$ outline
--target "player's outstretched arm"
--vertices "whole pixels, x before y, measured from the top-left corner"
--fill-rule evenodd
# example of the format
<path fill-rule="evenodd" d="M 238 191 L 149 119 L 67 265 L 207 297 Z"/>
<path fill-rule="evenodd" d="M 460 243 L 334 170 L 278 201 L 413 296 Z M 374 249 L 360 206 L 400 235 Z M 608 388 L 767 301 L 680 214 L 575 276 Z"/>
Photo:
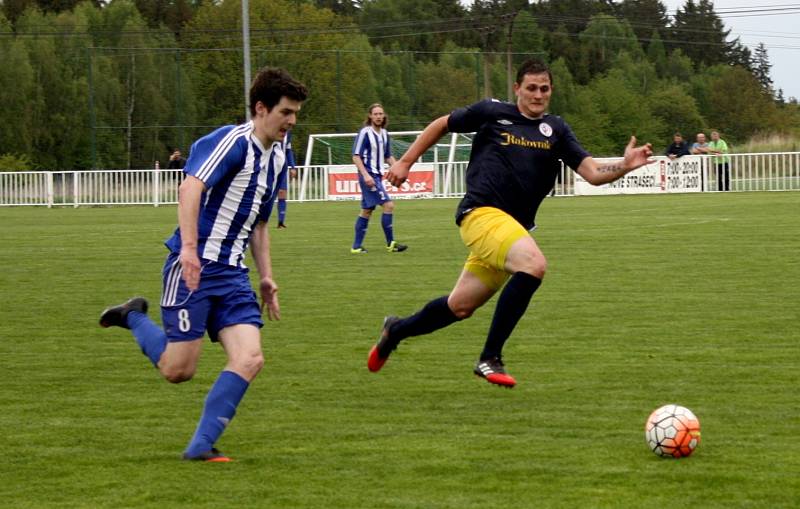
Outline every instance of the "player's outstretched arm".
<path fill-rule="evenodd" d="M 653 153 L 651 144 L 647 143 L 641 146 L 637 146 L 635 136 L 632 136 L 628 144 L 625 149 L 623 160 L 601 164 L 591 157 L 585 158 L 581 163 L 577 171 L 585 180 L 594 185 L 600 185 L 614 181 L 628 173 L 642 166 L 655 162 L 652 158 Z"/>
<path fill-rule="evenodd" d="M 265 221 L 260 221 L 255 225 L 250 242 L 251 250 L 259 275 L 259 291 L 262 302 L 261 311 L 263 312 L 266 308 L 268 320 L 280 320 L 280 308 L 278 298 L 278 286 L 272 278 L 272 272 L 270 246 L 270 240 L 268 228 L 268 223 Z"/>
<path fill-rule="evenodd" d="M 205 184 L 199 179 L 193 176 L 187 176 L 181 184 L 179 190 L 178 219 L 182 244 L 180 255 L 180 260 L 182 271 L 182 277 L 190 291 L 196 290 L 199 286 L 201 264 L 197 253 L 198 243 L 198 225 L 200 205 L 202 194 L 205 190 Z"/>
<path fill-rule="evenodd" d="M 409 147 L 400 159 L 392 165 L 386 175 L 387 180 L 395 186 L 401 185 L 407 178 L 412 165 L 431 147 L 443 136 L 448 132 L 448 124 L 449 114 L 436 119 L 427 126 L 416 140 Z"/>

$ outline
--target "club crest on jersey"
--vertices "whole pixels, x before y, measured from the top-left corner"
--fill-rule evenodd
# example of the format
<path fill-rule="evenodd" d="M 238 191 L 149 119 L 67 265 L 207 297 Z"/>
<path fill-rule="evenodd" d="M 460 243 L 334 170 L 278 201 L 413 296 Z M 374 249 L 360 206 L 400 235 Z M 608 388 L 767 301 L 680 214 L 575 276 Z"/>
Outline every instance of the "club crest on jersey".
<path fill-rule="evenodd" d="M 548 124 L 544 122 L 543 122 L 539 125 L 539 129 L 541 133 L 545 136 L 549 137 L 551 136 L 553 132 L 552 127 Z"/>

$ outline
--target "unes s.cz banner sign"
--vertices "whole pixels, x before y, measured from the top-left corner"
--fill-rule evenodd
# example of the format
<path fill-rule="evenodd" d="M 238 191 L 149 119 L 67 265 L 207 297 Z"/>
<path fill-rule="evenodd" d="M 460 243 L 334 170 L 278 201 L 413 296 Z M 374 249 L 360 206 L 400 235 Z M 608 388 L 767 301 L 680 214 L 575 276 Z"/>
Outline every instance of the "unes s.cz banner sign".
<path fill-rule="evenodd" d="M 435 172 L 433 165 L 421 163 L 413 165 L 407 180 L 397 188 L 384 179 L 382 184 L 392 199 L 419 198 L 432 198 L 434 194 Z M 361 192 L 358 180 L 358 173 L 355 165 L 337 165 L 328 168 L 328 200 L 346 200 L 361 199 Z"/>
<path fill-rule="evenodd" d="M 576 173 L 575 178 L 575 195 L 639 194 L 656 193 L 673 193 L 702 192 L 703 160 L 698 156 L 684 156 L 675 160 L 671 160 L 665 157 L 658 157 L 654 163 L 649 164 L 629 173 L 612 183 L 596 186 L 589 183 Z"/>

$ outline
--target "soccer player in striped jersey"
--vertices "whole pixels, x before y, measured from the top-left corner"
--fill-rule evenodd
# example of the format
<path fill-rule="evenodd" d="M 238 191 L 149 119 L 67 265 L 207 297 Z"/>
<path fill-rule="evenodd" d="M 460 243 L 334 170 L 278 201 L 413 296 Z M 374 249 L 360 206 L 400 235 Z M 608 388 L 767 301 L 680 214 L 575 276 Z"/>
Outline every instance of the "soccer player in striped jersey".
<path fill-rule="evenodd" d="M 225 126 L 197 140 L 193 145 L 184 170 L 186 176 L 179 189 L 178 228 L 165 243 L 169 252 L 163 271 L 161 310 L 163 330 L 147 316 L 148 302 L 141 296 L 105 310 L 99 319 L 102 327 L 118 326 L 130 329 L 142 351 L 168 382 L 179 383 L 192 379 L 201 354 L 204 332 L 208 332 L 212 342 L 221 342 L 227 357 L 227 364 L 209 391 L 197 428 L 183 455 L 183 459 L 225 463 L 230 459 L 215 448 L 215 444 L 232 418 L 246 390 L 263 366 L 260 335 L 264 309 L 270 321 L 279 319 L 278 287 L 273 279 L 267 223 L 277 192 L 277 184 L 287 169 L 286 157 L 282 147 L 283 138 L 295 124 L 297 114 L 307 96 L 307 89 L 282 69 L 264 68 L 255 76 L 249 95 L 252 120 L 239 126 Z M 249 245 L 260 277 L 259 289 L 262 302 L 260 306 L 251 286 L 244 260 Z"/>
<path fill-rule="evenodd" d="M 287 132 L 283 142 L 283 148 L 286 158 L 288 172 L 284 173 L 278 185 L 277 205 L 278 211 L 278 229 L 286 228 L 285 222 L 287 210 L 287 198 L 288 182 L 290 178 L 293 179 L 297 178 L 297 172 L 294 153 L 292 146 L 292 131 Z"/>
<path fill-rule="evenodd" d="M 379 371 L 400 342 L 406 338 L 427 334 L 469 317 L 496 293 L 500 293 L 483 349 L 473 370 L 475 374 L 496 385 L 513 387 L 517 381 L 505 371 L 502 355 L 503 347 L 542 281 L 547 267 L 545 256 L 529 232 L 534 229 L 537 209 L 554 184 L 562 161 L 594 186 L 611 182 L 649 162 L 653 151 L 649 143 L 638 147 L 633 136 L 625 149 L 623 160 L 600 164 L 582 148 L 568 124 L 562 118 L 546 114 L 553 88 L 552 76 L 547 66 L 537 60 L 528 60 L 519 68 L 514 88 L 517 98 L 515 103 L 485 100 L 454 111 L 433 121 L 388 172 L 387 179 L 395 186 L 404 182 L 413 163 L 447 132 L 475 132 L 466 178 L 466 192 L 456 211 L 456 220 L 462 239 L 470 251 L 457 282 L 450 294 L 432 300 L 416 313 L 404 318 L 392 316 L 386 318 L 376 345 L 370 351 L 367 364 L 370 371 Z"/>
<path fill-rule="evenodd" d="M 388 119 L 382 106 L 376 103 L 368 107 L 368 115 L 363 127 L 359 132 L 354 143 L 352 159 L 358 170 L 360 187 L 362 192 L 361 211 L 355 223 L 355 238 L 350 252 L 354 254 L 368 253 L 362 245 L 372 213 L 377 205 L 381 205 L 383 210 L 381 221 L 386 241 L 386 249 L 390 252 L 401 252 L 406 250 L 407 246 L 394 241 L 393 222 L 394 203 L 384 189 L 382 178 L 384 163 L 395 164 L 395 158 L 391 155 L 390 140 L 386 127 Z"/>

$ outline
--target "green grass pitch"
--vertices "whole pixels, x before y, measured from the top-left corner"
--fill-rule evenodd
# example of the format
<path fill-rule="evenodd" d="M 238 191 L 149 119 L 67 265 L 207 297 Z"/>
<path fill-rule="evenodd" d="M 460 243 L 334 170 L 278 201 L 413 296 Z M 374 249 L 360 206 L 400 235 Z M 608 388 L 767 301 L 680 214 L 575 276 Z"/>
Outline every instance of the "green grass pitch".
<path fill-rule="evenodd" d="M 731 193 L 698 195 L 548 198 L 540 209 L 535 237 L 550 261 L 546 280 L 505 348 L 506 366 L 520 383 L 513 391 L 494 387 L 471 375 L 494 309 L 494 299 L 471 319 L 403 344 L 378 375 L 366 371 L 366 357 L 386 313 L 408 314 L 451 289 L 466 255 L 453 221 L 454 200 L 398 201 L 396 227 L 398 240 L 411 245 L 405 254 L 384 253 L 379 222 L 373 219 L 366 243 L 369 255 L 349 255 L 357 203 L 289 204 L 288 230 L 272 231 L 275 275 L 281 289 L 282 322 L 267 324 L 262 333 L 267 365 L 250 389 L 219 446 L 237 461 L 226 465 L 181 462 L 180 453 L 192 433 L 206 393 L 225 361 L 220 348 L 207 342 L 196 379 L 177 386 L 162 381 L 125 330 L 98 328 L 100 310 L 138 293 L 149 298 L 157 314 L 164 240 L 175 225 L 175 207 L 65 208 L 0 208 L 0 360 L 0 424 L 5 436 L 0 464 L 0 498 L 4 507 L 172 507 L 377 508 L 796 507 L 800 496 L 800 339 L 798 320 L 800 273 L 800 193 Z M 660 460 L 645 447 L 643 425 L 650 411 L 670 401 L 692 408 L 702 422 L 702 442 L 692 458 Z"/>

